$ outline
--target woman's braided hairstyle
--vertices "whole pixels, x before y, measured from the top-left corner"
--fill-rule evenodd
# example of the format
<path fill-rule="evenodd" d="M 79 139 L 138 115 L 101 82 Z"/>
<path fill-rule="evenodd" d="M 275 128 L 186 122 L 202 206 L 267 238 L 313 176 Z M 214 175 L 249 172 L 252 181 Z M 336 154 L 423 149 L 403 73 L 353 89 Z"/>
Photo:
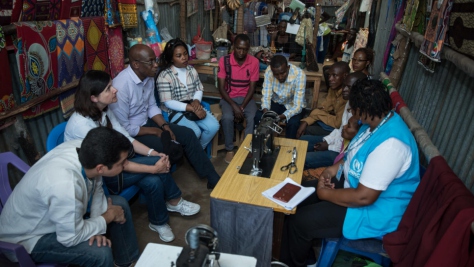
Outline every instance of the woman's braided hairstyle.
<path fill-rule="evenodd" d="M 362 79 L 355 82 L 351 88 L 349 98 L 351 108 L 354 112 L 358 111 L 360 117 L 364 113 L 372 118 L 372 119 L 376 116 L 380 118 L 384 117 L 392 108 L 392 101 L 389 94 L 385 89 L 385 86 L 381 82 L 377 80 Z"/>

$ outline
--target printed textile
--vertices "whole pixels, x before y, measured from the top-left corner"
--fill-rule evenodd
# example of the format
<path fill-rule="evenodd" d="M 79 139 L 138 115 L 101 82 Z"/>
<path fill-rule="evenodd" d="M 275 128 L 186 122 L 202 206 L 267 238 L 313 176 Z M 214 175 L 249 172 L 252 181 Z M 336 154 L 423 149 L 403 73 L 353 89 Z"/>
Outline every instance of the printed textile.
<path fill-rule="evenodd" d="M 6 25 L 10 24 L 11 20 L 12 13 L 13 7 L 13 0 L 3 0 L 1 1 L 0 2 L 0 25 Z"/>
<path fill-rule="evenodd" d="M 57 52 L 56 25 L 50 21 L 43 22 L 27 22 L 15 23 L 17 32 L 16 55 L 18 64 L 20 79 L 20 95 L 21 103 L 27 102 L 37 97 L 44 95 L 58 87 L 57 80 L 55 73 L 58 67 Z M 32 118 L 59 107 L 58 97 L 54 97 L 45 101 L 38 105 L 23 113 L 24 118 Z"/>
<path fill-rule="evenodd" d="M 93 17 L 89 18 L 82 18 L 84 30 L 85 56 L 86 60 L 85 65 L 85 71 L 90 70 L 101 70 L 109 73 L 109 67 L 107 45 L 107 40 L 105 32 L 105 24 L 104 17 Z"/>
<path fill-rule="evenodd" d="M 404 15 L 401 27 L 403 30 L 409 33 L 412 31 L 415 20 L 417 16 L 419 4 L 420 4 L 420 0 L 411 0 L 407 2 L 407 6 L 406 6 Z"/>
<path fill-rule="evenodd" d="M 9 65 L 8 54 L 6 47 L 6 43 L 5 36 L 3 32 L 1 25 L 0 28 L 0 67 L 2 71 L 0 71 L 0 84 L 3 86 L 0 86 L 0 113 L 12 109 L 15 105 L 15 103 L 12 86 L 13 87 L 11 74 Z"/>
<path fill-rule="evenodd" d="M 79 17 L 81 13 L 82 0 L 62 0 L 61 3 L 60 11 L 60 15 L 59 19 L 69 19 L 73 17 Z"/>
<path fill-rule="evenodd" d="M 54 20 L 59 19 L 60 15 L 60 11 L 61 1 L 59 0 L 44 1 L 32 0 L 22 0 L 22 9 L 20 21 L 37 21 Z"/>
<path fill-rule="evenodd" d="M 440 55 L 445 39 L 446 33 L 449 25 L 449 15 L 453 4 L 453 0 L 436 0 L 433 5 L 431 14 L 424 37 L 425 37 L 420 47 L 420 53 L 424 55 L 430 59 L 436 62 L 440 62 Z"/>
<path fill-rule="evenodd" d="M 114 28 L 108 28 L 107 37 L 108 50 L 110 69 L 110 74 L 112 79 L 121 72 L 124 68 L 124 49 L 122 31 L 122 27 L 118 27 Z"/>
<path fill-rule="evenodd" d="M 118 0 L 118 8 L 123 29 L 134 28 L 138 27 L 138 22 L 137 11 L 136 0 Z"/>
<path fill-rule="evenodd" d="M 472 30 L 474 27 L 474 18 L 473 14 L 474 10 L 474 0 L 455 0 L 451 11 L 449 25 L 449 44 L 453 49 L 470 57 L 474 59 L 474 42 Z"/>
<path fill-rule="evenodd" d="M 82 18 L 100 16 L 104 16 L 104 9 L 105 9 L 103 0 L 83 0 L 82 2 L 81 17 Z"/>
<path fill-rule="evenodd" d="M 57 49 L 58 71 L 58 86 L 62 87 L 69 83 L 79 80 L 83 75 L 84 55 L 84 29 L 82 24 L 82 20 L 77 19 L 55 21 L 56 27 Z M 73 113 L 74 96 L 75 90 L 71 90 L 60 95 L 60 101 L 63 115 L 66 119 Z"/>
<path fill-rule="evenodd" d="M 117 1 L 115 0 L 109 0 L 105 1 L 105 24 L 107 25 L 114 26 L 120 24 L 120 16 L 118 8 Z"/>

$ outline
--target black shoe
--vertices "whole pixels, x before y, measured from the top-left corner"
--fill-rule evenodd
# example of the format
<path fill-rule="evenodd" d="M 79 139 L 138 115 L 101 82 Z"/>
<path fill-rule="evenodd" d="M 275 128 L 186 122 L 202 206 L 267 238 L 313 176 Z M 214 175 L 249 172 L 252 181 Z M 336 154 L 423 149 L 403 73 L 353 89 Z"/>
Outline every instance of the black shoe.
<path fill-rule="evenodd" d="M 215 185 L 211 185 L 208 181 L 207 185 L 207 189 L 212 189 L 210 190 L 214 189 Z"/>

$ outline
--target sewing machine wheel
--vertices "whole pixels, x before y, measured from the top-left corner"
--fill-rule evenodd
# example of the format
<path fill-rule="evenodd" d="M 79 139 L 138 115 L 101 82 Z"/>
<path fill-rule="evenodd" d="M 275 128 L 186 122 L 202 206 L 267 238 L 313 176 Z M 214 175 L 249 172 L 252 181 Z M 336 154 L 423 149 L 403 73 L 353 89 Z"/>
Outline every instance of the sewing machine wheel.
<path fill-rule="evenodd" d="M 268 111 L 262 115 L 261 119 L 269 117 L 270 118 L 277 122 L 279 121 L 279 115 L 275 112 L 270 110 Z"/>
<path fill-rule="evenodd" d="M 199 241 L 203 244 L 208 247 L 211 252 L 214 251 L 217 247 L 217 237 L 218 235 L 216 231 L 211 227 L 207 225 L 203 224 L 200 224 L 195 226 L 188 229 L 185 235 L 185 240 L 188 245 L 189 245 L 190 236 L 191 232 L 193 229 L 197 229 L 199 233 Z"/>

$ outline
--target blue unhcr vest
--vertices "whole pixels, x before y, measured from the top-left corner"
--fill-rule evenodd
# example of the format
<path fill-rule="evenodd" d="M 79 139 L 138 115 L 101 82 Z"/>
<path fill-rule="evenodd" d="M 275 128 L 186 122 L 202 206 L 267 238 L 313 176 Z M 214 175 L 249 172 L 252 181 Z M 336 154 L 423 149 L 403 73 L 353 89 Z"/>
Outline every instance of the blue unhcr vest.
<path fill-rule="evenodd" d="M 410 147 L 412 154 L 412 161 L 408 170 L 400 177 L 393 180 L 386 190 L 381 193 L 376 201 L 372 204 L 364 207 L 348 208 L 346 214 L 343 227 L 343 236 L 349 239 L 355 239 L 379 237 L 396 230 L 403 214 L 405 211 L 420 181 L 419 168 L 419 158 L 417 144 L 412 134 L 402 119 L 398 114 L 394 113 L 391 118 L 383 125 L 364 143 L 351 160 L 348 175 L 348 181 L 352 189 L 359 185 L 359 179 L 362 172 L 365 161 L 370 153 L 376 149 L 381 143 L 390 138 L 396 138 Z M 364 133 L 369 125 L 363 125 L 358 133 Z"/>

